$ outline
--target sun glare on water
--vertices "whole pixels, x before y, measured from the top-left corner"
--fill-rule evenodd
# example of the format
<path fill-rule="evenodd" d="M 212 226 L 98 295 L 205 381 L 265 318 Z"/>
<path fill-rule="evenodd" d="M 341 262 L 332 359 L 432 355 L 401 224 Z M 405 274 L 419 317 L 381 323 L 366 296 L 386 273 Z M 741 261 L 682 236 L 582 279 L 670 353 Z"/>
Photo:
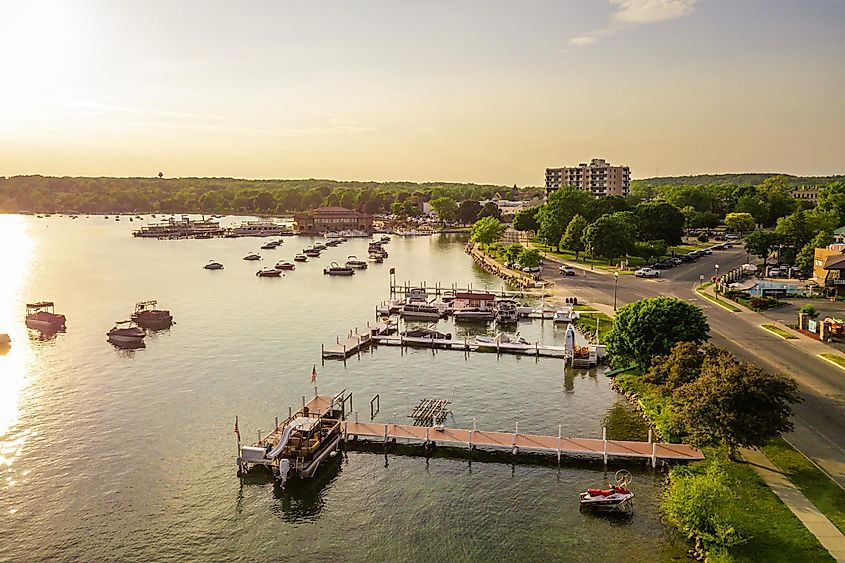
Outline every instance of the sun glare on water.
<path fill-rule="evenodd" d="M 10 334 L 11 346 L 0 349 L 0 447 L 4 445 L 5 435 L 18 417 L 18 405 L 20 393 L 26 384 L 26 370 L 30 354 L 29 341 L 23 321 L 24 314 L 20 294 L 28 277 L 32 254 L 32 242 L 26 231 L 26 220 L 23 216 L 9 215 L 0 215 L 0 238 L 3 242 L 3 248 L 0 252 L 0 333 Z M 5 451 L 0 451 L 0 465 L 4 462 Z"/>

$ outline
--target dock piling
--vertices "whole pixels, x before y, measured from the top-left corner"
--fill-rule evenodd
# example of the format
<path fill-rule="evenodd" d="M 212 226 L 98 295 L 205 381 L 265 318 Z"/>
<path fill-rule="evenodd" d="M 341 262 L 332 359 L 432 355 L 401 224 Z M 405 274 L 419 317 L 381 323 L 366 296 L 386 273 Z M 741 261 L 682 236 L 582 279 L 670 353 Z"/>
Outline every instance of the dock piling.
<path fill-rule="evenodd" d="M 562 430 L 562 425 L 559 425 L 558 439 L 557 444 L 557 457 L 558 463 L 560 463 L 561 457 L 561 452 Z"/>
<path fill-rule="evenodd" d="M 656 468 L 657 460 L 657 454 L 656 452 L 657 444 L 656 442 L 652 442 L 652 450 L 651 459 L 652 469 Z"/>
<path fill-rule="evenodd" d="M 606 427 L 603 427 L 602 430 L 603 452 L 603 456 L 604 464 L 607 465 L 608 457 L 608 445 L 606 433 Z"/>
<path fill-rule="evenodd" d="M 292 418 L 292 408 L 293 407 L 289 406 L 289 413 L 288 417 L 289 419 Z"/>
<path fill-rule="evenodd" d="M 276 416 L 275 419 L 275 425 L 274 429 L 276 429 L 276 431 L 279 427 L 279 423 L 278 416 Z"/>

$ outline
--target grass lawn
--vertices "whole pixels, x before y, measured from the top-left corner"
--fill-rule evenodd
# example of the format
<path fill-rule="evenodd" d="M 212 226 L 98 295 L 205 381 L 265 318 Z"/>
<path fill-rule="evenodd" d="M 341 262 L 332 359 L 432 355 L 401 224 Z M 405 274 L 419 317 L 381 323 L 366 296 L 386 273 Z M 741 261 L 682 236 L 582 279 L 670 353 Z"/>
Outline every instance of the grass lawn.
<path fill-rule="evenodd" d="M 588 305 L 575 305 L 573 309 L 576 311 L 583 312 L 593 312 L 598 310 Z"/>
<path fill-rule="evenodd" d="M 775 325 L 769 324 L 765 324 L 760 326 L 766 330 L 775 334 L 780 337 L 784 339 L 796 339 L 798 337 L 780 328 Z"/>
<path fill-rule="evenodd" d="M 612 319 L 606 314 L 599 312 L 586 312 L 582 311 L 579 316 L 574 322 L 575 326 L 583 332 L 588 331 L 592 334 L 595 334 L 597 323 L 598 321 L 598 337 L 600 342 L 605 342 L 605 338 L 612 325 Z"/>
<path fill-rule="evenodd" d="M 735 495 L 735 500 L 721 517 L 732 524 L 747 541 L 739 545 L 729 548 L 725 560 L 743 562 L 834 561 L 829 553 L 754 471 L 753 467 L 743 462 L 731 462 L 716 451 L 705 451 L 709 459 L 700 464 L 721 462 L 732 484 L 731 489 Z"/>
<path fill-rule="evenodd" d="M 578 259 L 574 258 L 576 253 L 562 249 L 560 252 L 556 252 L 546 245 L 535 241 L 533 244 L 537 249 L 550 255 L 561 259 L 592 267 L 593 268 L 616 272 L 622 275 L 630 274 L 631 272 L 619 270 L 617 266 L 608 264 L 608 261 L 603 259 L 593 259 L 581 253 Z M 641 258 L 635 257 L 628 257 L 630 267 L 640 267 L 646 263 Z M 619 262 L 618 258 L 615 262 Z"/>
<path fill-rule="evenodd" d="M 778 438 L 763 448 L 763 452 L 776 467 L 781 470 L 788 479 L 799 488 L 806 497 L 841 531 L 845 534 L 845 490 L 832 480 L 811 461 L 805 456 L 793 448 L 783 438 Z"/>
<path fill-rule="evenodd" d="M 832 362 L 841 368 L 845 369 L 845 356 L 837 354 L 828 353 L 819 354 L 821 357 Z"/>
<path fill-rule="evenodd" d="M 712 295 L 701 290 L 703 288 L 699 287 L 700 288 L 696 288 L 696 292 L 703 297 L 731 312 L 736 313 L 742 310 L 730 303 L 719 298 L 718 296 Z"/>

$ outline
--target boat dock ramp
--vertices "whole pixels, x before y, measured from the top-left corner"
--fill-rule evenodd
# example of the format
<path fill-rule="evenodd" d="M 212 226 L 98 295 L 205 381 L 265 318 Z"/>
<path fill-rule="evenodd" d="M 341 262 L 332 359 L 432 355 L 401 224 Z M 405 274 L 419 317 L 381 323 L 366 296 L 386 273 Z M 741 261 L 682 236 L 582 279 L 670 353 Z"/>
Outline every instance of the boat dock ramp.
<path fill-rule="evenodd" d="M 387 336 L 395 332 L 397 328 L 397 322 L 390 320 L 383 320 L 372 325 L 368 321 L 365 331 L 359 332 L 358 328 L 349 331 L 348 335 L 343 339 L 337 336 L 335 344 L 321 345 L 322 358 L 327 359 L 345 359 L 352 355 L 359 353 L 371 345 L 375 338 Z"/>

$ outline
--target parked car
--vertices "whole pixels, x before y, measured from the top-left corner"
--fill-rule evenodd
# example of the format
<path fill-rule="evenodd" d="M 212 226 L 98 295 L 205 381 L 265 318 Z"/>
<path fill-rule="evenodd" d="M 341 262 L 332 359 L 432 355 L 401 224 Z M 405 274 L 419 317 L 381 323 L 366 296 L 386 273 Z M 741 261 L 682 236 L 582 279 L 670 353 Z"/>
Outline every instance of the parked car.
<path fill-rule="evenodd" d="M 648 267 L 644 267 L 635 271 L 634 275 L 637 277 L 647 278 L 650 277 L 656 277 L 660 274 L 659 270 Z"/>
<path fill-rule="evenodd" d="M 699 251 L 693 251 L 689 253 L 686 256 L 690 257 L 692 260 L 696 260 L 702 257 L 704 254 Z"/>
<path fill-rule="evenodd" d="M 573 267 L 572 266 L 564 265 L 565 266 L 560 266 L 559 271 L 560 274 L 566 276 L 575 276 L 575 271 Z"/>
<path fill-rule="evenodd" d="M 734 234 L 728 234 L 724 237 L 729 240 L 734 240 L 738 238 L 738 235 Z"/>
<path fill-rule="evenodd" d="M 542 268 L 538 266 L 536 267 L 526 267 L 522 268 L 522 271 L 526 273 L 540 273 L 542 270 Z"/>
<path fill-rule="evenodd" d="M 669 269 L 674 267 L 674 264 L 670 262 L 666 261 L 662 261 L 654 264 L 649 268 L 656 270 L 660 270 Z"/>
<path fill-rule="evenodd" d="M 710 247 L 710 250 L 717 251 L 723 250 L 725 249 L 725 245 L 723 244 L 718 244 Z"/>
<path fill-rule="evenodd" d="M 679 260 L 684 263 L 690 263 L 692 262 L 696 259 L 686 254 L 684 255 L 680 255 L 676 257 Z"/>
<path fill-rule="evenodd" d="M 677 266 L 682 264 L 683 262 L 683 260 L 679 257 L 672 257 L 667 260 Z"/>
<path fill-rule="evenodd" d="M 704 255 L 712 255 L 712 250 L 708 248 L 704 248 L 706 249 L 701 249 L 697 252 L 699 252 Z"/>

